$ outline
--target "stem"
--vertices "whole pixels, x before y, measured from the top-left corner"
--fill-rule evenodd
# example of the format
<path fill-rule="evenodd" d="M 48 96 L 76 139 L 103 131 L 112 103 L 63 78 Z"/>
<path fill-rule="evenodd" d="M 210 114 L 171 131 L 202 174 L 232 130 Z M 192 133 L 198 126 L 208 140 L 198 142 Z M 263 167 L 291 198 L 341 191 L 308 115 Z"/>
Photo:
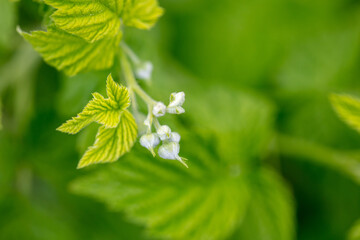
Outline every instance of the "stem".
<path fill-rule="evenodd" d="M 314 162 L 332 169 L 350 177 L 357 183 L 360 184 L 360 161 L 351 156 L 347 153 L 339 151 L 334 150 L 330 148 L 314 143 L 304 140 L 292 137 L 279 134 L 278 137 L 279 150 L 280 154 L 284 155 L 301 157 L 311 162 Z"/>
<path fill-rule="evenodd" d="M 124 73 L 125 79 L 127 83 L 128 87 L 130 91 L 133 91 L 139 95 L 144 101 L 146 103 L 150 106 L 152 106 L 156 104 L 156 101 L 151 98 L 138 84 L 133 74 L 133 72 L 130 64 L 125 54 L 121 54 L 121 66 Z"/>
<path fill-rule="evenodd" d="M 156 130 L 161 127 L 161 125 L 158 120 L 157 118 L 154 118 L 153 122 L 156 129 Z"/>
<path fill-rule="evenodd" d="M 140 59 L 138 57 L 131 49 L 132 48 L 129 48 L 125 42 L 121 42 L 120 45 L 123 50 L 135 64 L 139 64 L 140 63 Z"/>

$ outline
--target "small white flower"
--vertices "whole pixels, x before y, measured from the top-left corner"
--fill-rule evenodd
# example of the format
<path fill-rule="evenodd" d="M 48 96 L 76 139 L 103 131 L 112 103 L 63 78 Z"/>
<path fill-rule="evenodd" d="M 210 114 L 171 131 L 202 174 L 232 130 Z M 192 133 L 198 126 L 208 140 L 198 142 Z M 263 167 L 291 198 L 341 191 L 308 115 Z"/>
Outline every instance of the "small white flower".
<path fill-rule="evenodd" d="M 183 104 L 185 100 L 185 94 L 186 93 L 182 92 L 175 93 L 177 92 L 170 94 L 170 102 L 168 106 L 168 108 L 177 107 L 181 107 Z"/>
<path fill-rule="evenodd" d="M 164 116 L 166 112 L 166 108 L 165 104 L 161 102 L 157 102 L 155 106 L 153 108 L 152 112 L 154 116 L 159 117 Z"/>
<path fill-rule="evenodd" d="M 159 137 L 162 141 L 169 139 L 171 136 L 171 131 L 170 127 L 166 125 L 163 125 L 157 129 L 157 133 Z"/>
<path fill-rule="evenodd" d="M 149 81 L 150 80 L 152 75 L 153 67 L 152 63 L 148 61 L 144 61 L 146 62 L 141 62 L 138 64 L 137 64 L 135 72 L 137 78 Z"/>
<path fill-rule="evenodd" d="M 170 139 L 168 139 L 172 142 L 176 142 L 179 143 L 181 138 L 180 134 L 176 132 L 171 132 Z"/>
<path fill-rule="evenodd" d="M 188 168 L 187 164 L 183 161 L 186 160 L 186 159 L 179 157 L 180 147 L 179 143 L 175 142 L 168 142 L 160 146 L 160 147 L 158 151 L 159 156 L 164 159 L 174 160 L 178 160 L 179 161 Z"/>
<path fill-rule="evenodd" d="M 166 112 L 170 113 L 171 114 L 181 114 L 185 112 L 184 108 L 183 108 L 179 106 L 175 107 L 168 107 L 166 108 Z"/>
<path fill-rule="evenodd" d="M 155 158 L 156 153 L 155 155 L 154 149 L 160 142 L 160 140 L 156 133 L 150 133 L 152 134 L 147 134 L 142 136 L 140 139 L 140 144 L 144 147 L 148 149 L 152 154 Z"/>

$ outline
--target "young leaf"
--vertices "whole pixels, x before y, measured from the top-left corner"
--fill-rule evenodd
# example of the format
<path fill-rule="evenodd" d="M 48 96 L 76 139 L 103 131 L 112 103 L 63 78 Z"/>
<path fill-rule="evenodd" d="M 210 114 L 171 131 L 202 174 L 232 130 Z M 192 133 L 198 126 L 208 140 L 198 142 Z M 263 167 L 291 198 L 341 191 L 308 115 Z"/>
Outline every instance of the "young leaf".
<path fill-rule="evenodd" d="M 81 38 L 68 33 L 53 26 L 49 26 L 47 32 L 41 31 L 35 31 L 30 34 L 19 31 L 22 36 L 32 44 L 35 49 L 44 59 L 47 63 L 55 67 L 59 70 L 63 70 L 68 75 L 74 75 L 80 72 L 94 70 L 99 70 L 109 68 L 112 66 L 117 47 L 121 39 L 121 34 L 111 38 L 105 38 L 92 43 L 90 43 Z"/>
<path fill-rule="evenodd" d="M 157 0 L 127 0 L 122 17 L 125 25 L 142 29 L 150 29 L 156 22 L 159 17 L 163 15 L 163 10 L 158 4 Z"/>
<path fill-rule="evenodd" d="M 108 128 L 114 128 L 119 125 L 121 114 L 127 109 L 130 104 L 130 100 L 128 91 L 125 86 L 120 86 L 113 80 L 110 74 L 107 79 L 107 93 L 108 97 L 106 100 L 100 93 L 93 93 L 93 99 L 87 104 L 83 110 L 78 116 L 73 118 L 60 126 L 57 130 L 71 134 L 75 134 L 88 125 L 93 122 L 97 122 L 104 125 Z"/>
<path fill-rule="evenodd" d="M 349 95 L 341 94 L 333 94 L 329 97 L 335 110 L 342 120 L 344 121 L 353 128 L 360 132 L 360 99 L 357 98 Z"/>
<path fill-rule="evenodd" d="M 70 33 L 79 36 L 87 41 L 92 42 L 102 39 L 105 37 L 114 37 L 120 32 L 120 22 L 119 15 L 122 10 L 124 0 L 115 0 L 111 1 L 105 0 L 100 1 L 84 0 L 80 1 L 72 0 L 65 1 L 61 0 L 45 0 L 46 3 L 58 9 L 52 16 L 53 21 L 57 27 Z"/>
<path fill-rule="evenodd" d="M 92 164 L 111 162 L 113 162 L 117 160 L 123 155 L 131 149 L 136 139 L 137 135 L 137 126 L 134 118 L 131 113 L 126 109 L 121 115 L 120 121 L 116 128 L 107 128 L 104 126 L 100 127 L 96 137 L 96 140 L 93 146 L 89 147 L 80 161 L 77 168 L 82 168 Z"/>

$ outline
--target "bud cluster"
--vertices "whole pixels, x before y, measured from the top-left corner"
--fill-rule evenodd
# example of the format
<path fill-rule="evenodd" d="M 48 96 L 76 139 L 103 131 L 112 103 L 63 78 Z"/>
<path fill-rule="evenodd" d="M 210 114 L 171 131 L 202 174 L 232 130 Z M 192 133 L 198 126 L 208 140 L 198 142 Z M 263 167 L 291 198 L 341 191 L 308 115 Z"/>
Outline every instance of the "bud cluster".
<path fill-rule="evenodd" d="M 160 125 L 156 118 L 163 116 L 167 113 L 174 114 L 180 114 L 186 112 L 182 107 L 185 100 L 185 92 L 180 92 L 178 93 L 172 93 L 170 97 L 170 102 L 167 107 L 163 102 L 158 102 L 153 106 L 152 111 L 148 116 L 144 123 L 149 129 L 148 133 L 144 135 L 140 138 L 140 144 L 151 152 L 154 157 L 156 156 L 155 149 L 158 147 L 157 153 L 162 159 L 176 160 L 180 161 L 184 165 L 188 167 L 186 163 L 184 162 L 186 159 L 179 156 L 180 149 L 180 145 L 179 143 L 181 138 L 180 134 L 176 132 L 172 132 L 171 128 L 166 125 Z M 151 126 L 155 116 L 155 123 L 156 133 L 151 133 Z M 161 142 L 161 146 L 159 148 L 158 146 Z"/>
<path fill-rule="evenodd" d="M 183 92 L 179 92 L 177 93 L 172 93 L 170 96 L 170 102 L 167 107 L 164 103 L 161 102 L 157 102 L 153 108 L 153 114 L 155 117 L 159 117 L 163 116 L 167 113 L 174 114 L 181 114 L 185 112 L 185 111 L 182 107 L 182 106 L 185 101 L 185 93 Z"/>

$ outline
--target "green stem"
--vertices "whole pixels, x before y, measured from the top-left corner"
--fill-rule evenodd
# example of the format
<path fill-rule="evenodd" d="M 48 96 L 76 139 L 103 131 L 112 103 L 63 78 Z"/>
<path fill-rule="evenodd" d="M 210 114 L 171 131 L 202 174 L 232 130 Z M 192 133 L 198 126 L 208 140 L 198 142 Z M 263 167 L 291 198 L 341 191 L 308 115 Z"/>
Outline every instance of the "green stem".
<path fill-rule="evenodd" d="M 156 117 L 155 119 L 154 117 L 153 123 L 154 121 L 154 125 L 156 130 L 161 127 L 161 125 Z"/>
<path fill-rule="evenodd" d="M 330 168 L 352 178 L 356 183 L 360 184 L 360 162 L 356 158 L 352 157 L 347 153 L 339 151 L 334 150 L 330 148 L 314 143 L 304 140 L 292 137 L 279 134 L 278 137 L 279 150 L 280 154 L 289 156 L 300 157 L 304 159 Z"/>
<path fill-rule="evenodd" d="M 133 91 L 143 99 L 145 103 L 149 105 L 150 106 L 152 106 L 156 104 L 156 101 L 151 98 L 138 84 L 135 78 L 130 64 L 125 54 L 121 54 L 121 63 L 122 69 L 124 73 L 125 79 L 127 83 L 128 87 L 130 91 Z"/>
<path fill-rule="evenodd" d="M 123 50 L 135 64 L 139 64 L 140 63 L 140 59 L 137 56 L 132 50 L 125 42 L 121 42 L 120 45 Z"/>

